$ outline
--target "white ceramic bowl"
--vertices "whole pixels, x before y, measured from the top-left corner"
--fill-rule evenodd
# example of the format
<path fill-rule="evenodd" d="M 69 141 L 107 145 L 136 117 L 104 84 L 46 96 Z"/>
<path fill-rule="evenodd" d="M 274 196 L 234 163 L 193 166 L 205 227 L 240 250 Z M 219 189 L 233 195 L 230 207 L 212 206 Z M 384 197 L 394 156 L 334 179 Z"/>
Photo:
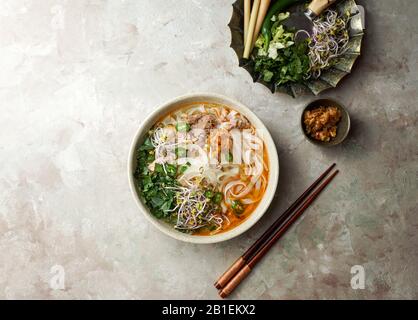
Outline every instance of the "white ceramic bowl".
<path fill-rule="evenodd" d="M 167 235 L 178 240 L 194 243 L 215 243 L 231 239 L 241 234 L 250 228 L 263 216 L 270 204 L 275 194 L 278 182 L 279 172 L 279 163 L 277 151 L 273 140 L 267 129 L 261 121 L 249 108 L 238 102 L 224 96 L 210 93 L 199 93 L 181 96 L 158 107 L 143 121 L 133 139 L 129 155 L 128 166 L 128 174 L 130 187 L 135 200 L 140 209 L 148 220 L 161 231 Z M 144 136 L 153 125 L 164 115 L 172 111 L 185 104 L 193 102 L 204 102 L 223 104 L 245 115 L 255 128 L 263 133 L 263 137 L 269 159 L 269 181 L 264 196 L 252 214 L 243 222 L 235 228 L 225 232 L 208 236 L 201 236 L 186 234 L 176 230 L 170 225 L 154 217 L 141 199 L 133 176 L 136 166 L 136 153 L 137 147 L 144 141 Z"/>

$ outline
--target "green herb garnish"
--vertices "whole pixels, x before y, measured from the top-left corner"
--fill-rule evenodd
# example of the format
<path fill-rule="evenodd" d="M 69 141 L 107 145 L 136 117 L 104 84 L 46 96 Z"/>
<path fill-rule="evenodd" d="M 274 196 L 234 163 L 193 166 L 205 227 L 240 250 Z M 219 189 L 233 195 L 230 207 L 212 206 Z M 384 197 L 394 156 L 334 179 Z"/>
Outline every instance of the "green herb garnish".
<path fill-rule="evenodd" d="M 154 171 L 150 171 L 148 167 L 154 160 L 153 152 L 150 150 L 148 142 L 149 140 L 149 136 L 138 150 L 137 157 L 137 167 L 135 174 L 140 191 L 141 196 L 146 204 L 150 209 L 151 213 L 158 218 L 168 218 L 171 213 L 169 210 L 173 209 L 175 205 L 175 191 L 166 187 L 173 187 L 177 186 L 176 175 L 178 169 L 176 165 L 166 164 L 164 168 L 162 164 L 155 164 Z"/>
<path fill-rule="evenodd" d="M 176 125 L 176 130 L 179 132 L 186 132 L 190 131 L 191 127 L 189 123 L 185 122 L 178 122 Z"/>
<path fill-rule="evenodd" d="M 310 70 L 308 40 L 302 41 L 298 43 L 294 43 L 294 33 L 287 29 L 282 25 L 282 21 L 286 19 L 290 15 L 287 13 L 285 14 L 281 13 L 272 17 L 273 24 L 271 27 L 271 33 L 272 39 L 267 42 L 265 37 L 260 35 L 256 42 L 256 54 L 253 58 L 255 71 L 259 73 L 264 81 L 269 83 L 273 83 L 278 86 L 286 84 L 290 82 L 301 83 L 308 78 Z"/>
<path fill-rule="evenodd" d="M 188 162 L 184 165 L 182 165 L 178 167 L 178 173 L 181 174 L 182 174 L 189 168 L 191 164 Z"/>

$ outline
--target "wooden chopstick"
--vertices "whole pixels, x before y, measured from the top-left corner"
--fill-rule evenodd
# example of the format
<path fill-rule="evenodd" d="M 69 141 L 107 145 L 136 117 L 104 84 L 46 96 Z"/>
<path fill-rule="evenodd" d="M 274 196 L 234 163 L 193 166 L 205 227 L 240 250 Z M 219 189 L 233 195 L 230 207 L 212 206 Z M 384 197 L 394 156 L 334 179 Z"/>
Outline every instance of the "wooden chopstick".
<path fill-rule="evenodd" d="M 286 221 L 273 235 L 257 252 L 238 272 L 227 284 L 224 288 L 219 291 L 219 295 L 224 298 L 231 294 L 236 287 L 245 279 L 255 266 L 259 262 L 275 243 L 287 230 L 302 214 L 317 197 L 323 190 L 339 172 L 339 170 L 337 170 L 328 178 L 315 190 L 313 194 L 309 196 L 296 212 L 287 219 Z"/>
<path fill-rule="evenodd" d="M 244 265 L 257 251 L 261 245 L 263 245 L 271 236 L 276 230 L 302 202 L 319 184 L 328 174 L 335 166 L 336 164 L 334 163 L 324 172 L 302 193 L 281 216 L 270 226 L 246 252 L 232 264 L 220 278 L 215 282 L 214 286 L 218 289 L 223 288 L 228 282 Z"/>

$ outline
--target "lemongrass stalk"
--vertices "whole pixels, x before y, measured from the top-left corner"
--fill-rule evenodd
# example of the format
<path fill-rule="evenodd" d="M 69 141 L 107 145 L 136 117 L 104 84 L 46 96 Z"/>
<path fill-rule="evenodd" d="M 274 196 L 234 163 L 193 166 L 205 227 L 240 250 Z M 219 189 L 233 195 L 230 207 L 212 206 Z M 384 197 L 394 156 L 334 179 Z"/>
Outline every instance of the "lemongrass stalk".
<path fill-rule="evenodd" d="M 244 46 L 247 38 L 247 36 L 248 30 L 250 18 L 251 8 L 251 0 L 244 0 Z"/>
<path fill-rule="evenodd" d="M 251 49 L 249 50 L 252 50 L 260 32 L 262 25 L 266 15 L 271 2 L 271 0 L 261 0 L 261 2 L 257 18 L 256 23 L 256 25 L 253 37 Z"/>
<path fill-rule="evenodd" d="M 254 0 L 253 6 L 252 7 L 249 25 L 246 41 L 245 40 L 245 45 L 243 57 L 248 60 L 250 54 L 252 45 L 252 41 L 254 34 L 256 22 L 260 5 L 260 0 Z"/>

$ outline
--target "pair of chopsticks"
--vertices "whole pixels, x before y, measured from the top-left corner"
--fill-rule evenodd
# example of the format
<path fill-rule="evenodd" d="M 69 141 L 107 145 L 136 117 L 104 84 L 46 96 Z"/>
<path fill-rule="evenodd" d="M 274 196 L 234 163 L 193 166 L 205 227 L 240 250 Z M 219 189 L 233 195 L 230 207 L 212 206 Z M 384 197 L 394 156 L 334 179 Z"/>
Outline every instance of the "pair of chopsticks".
<path fill-rule="evenodd" d="M 223 298 L 227 297 L 241 282 L 251 271 L 255 266 L 274 244 L 285 232 L 302 214 L 318 196 L 337 174 L 339 170 L 334 171 L 321 185 L 320 183 L 332 170 L 336 164 L 334 163 L 304 192 L 300 196 L 264 233 L 237 261 L 233 263 L 221 277 L 216 281 L 215 286 L 219 291 L 219 295 Z"/>
<path fill-rule="evenodd" d="M 251 9 L 251 0 L 244 0 L 244 51 L 243 58 L 248 59 L 251 52 L 253 48 L 261 28 L 269 6 L 271 1 L 272 0 L 254 0 L 253 4 Z"/>

